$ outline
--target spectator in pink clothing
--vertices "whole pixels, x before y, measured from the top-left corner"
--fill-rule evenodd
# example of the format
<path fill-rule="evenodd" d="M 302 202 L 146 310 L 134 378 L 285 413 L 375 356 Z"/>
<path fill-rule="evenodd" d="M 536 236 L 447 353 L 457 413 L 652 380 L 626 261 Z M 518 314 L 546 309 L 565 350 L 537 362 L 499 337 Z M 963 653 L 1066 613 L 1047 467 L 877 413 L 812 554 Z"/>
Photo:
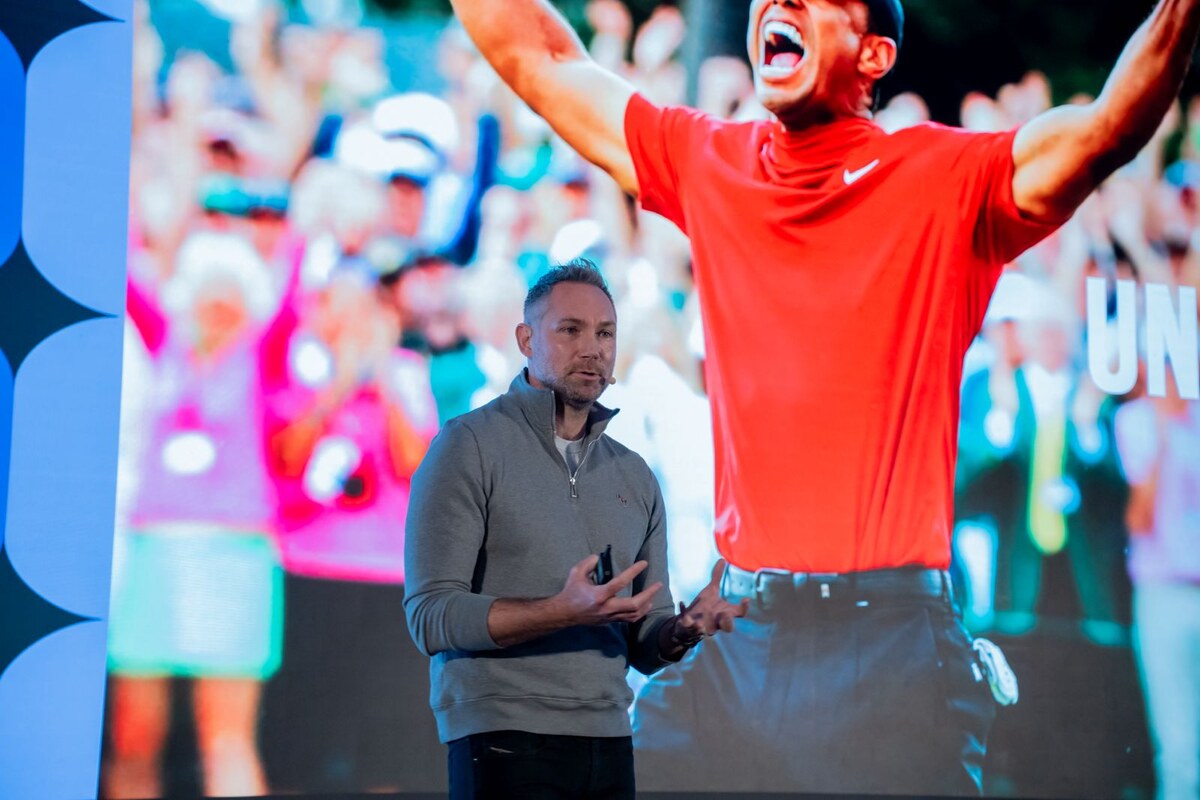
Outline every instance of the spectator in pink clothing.
<path fill-rule="evenodd" d="M 151 357 L 152 381 L 128 529 L 118 533 L 110 627 L 110 669 L 113 675 L 110 760 L 104 789 L 110 797 L 147 797 L 162 794 L 161 757 L 170 715 L 170 678 L 190 679 L 204 792 L 213 795 L 252 795 L 267 790 L 255 739 L 261 684 L 278 669 L 281 638 L 282 579 L 272 534 L 275 502 L 266 471 L 262 422 L 264 405 L 260 353 L 276 328 L 269 323 L 278 301 L 265 265 L 246 239 L 225 233 L 195 233 L 182 244 L 171 275 L 157 291 L 130 284 L 129 313 Z"/>
<path fill-rule="evenodd" d="M 432 724 L 416 712 L 427 699 L 426 664 L 412 647 L 402 615 L 404 525 L 411 478 L 437 428 L 437 415 L 423 358 L 398 347 L 399 319 L 362 271 L 342 268 L 301 304 L 301 322 L 286 349 L 285 384 L 273 401 L 270 447 L 280 486 L 279 529 L 288 598 L 284 667 L 268 689 L 265 711 L 267 762 L 274 788 L 310 791 L 396 791 L 426 788 L 409 783 L 440 752 Z M 411 728 L 423 725 L 429 728 L 424 738 Z"/>

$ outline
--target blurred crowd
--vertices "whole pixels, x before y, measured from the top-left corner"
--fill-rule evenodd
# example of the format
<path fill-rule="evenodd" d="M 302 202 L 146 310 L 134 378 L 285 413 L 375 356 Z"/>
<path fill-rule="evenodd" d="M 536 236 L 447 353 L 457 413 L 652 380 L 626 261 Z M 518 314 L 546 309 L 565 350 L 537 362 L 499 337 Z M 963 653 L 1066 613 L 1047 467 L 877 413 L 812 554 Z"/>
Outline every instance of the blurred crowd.
<path fill-rule="evenodd" d="M 181 678 L 188 680 L 201 791 L 247 796 L 270 791 L 426 790 L 408 775 L 442 773 L 427 702 L 427 662 L 411 648 L 400 607 L 407 483 L 440 424 L 503 393 L 523 364 L 513 336 L 527 288 L 551 265 L 583 257 L 597 263 L 612 286 L 620 322 L 616 381 L 601 401 L 622 410 L 608 432 L 644 456 L 661 481 L 668 512 L 671 576 L 677 596 L 693 596 L 713 564 L 713 454 L 703 370 L 704 338 L 685 237 L 670 223 L 637 209 L 609 178 L 578 158 L 500 82 L 451 20 L 422 68 L 445 90 L 415 93 L 388 71 L 383 33 L 336 15 L 322 25 L 290 21 L 281 5 L 213 2 L 207 4 L 231 21 L 231 71 L 201 52 L 166 52 L 144 1 L 137 4 L 129 257 L 129 303 L 110 666 L 112 676 L 104 782 L 106 796 L 156 796 L 164 791 L 163 758 Z M 1018 637 L 1036 632 L 1118 648 L 1130 645 L 1129 535 L 1164 525 L 1133 484 L 1170 483 L 1163 471 L 1191 469 L 1192 493 L 1183 492 L 1171 511 L 1199 521 L 1196 452 L 1163 466 L 1152 445 L 1172 424 L 1197 430 L 1198 411 L 1171 384 L 1166 398 L 1104 395 L 1087 376 L 1085 279 L 1100 277 L 1177 287 L 1200 286 L 1200 102 L 1175 111 L 1140 158 L 1113 177 L 1060 232 L 1009 266 L 968 363 L 963 390 L 954 571 L 969 623 L 976 631 Z M 587 7 L 591 53 L 659 104 L 684 104 L 690 79 L 678 58 L 686 27 L 677 7 L 661 6 L 638 28 L 620 0 L 593 0 Z M 1022 124 L 1052 105 L 1047 78 L 1032 72 L 992 97 L 972 93 L 962 101 L 960 124 L 972 130 L 1003 130 Z M 716 56 L 698 70 L 694 105 L 724 118 L 762 118 L 746 63 Z M 888 131 L 927 122 L 922 98 L 900 93 L 876 114 Z M 1141 568 L 1148 577 L 1169 554 L 1148 553 Z"/>

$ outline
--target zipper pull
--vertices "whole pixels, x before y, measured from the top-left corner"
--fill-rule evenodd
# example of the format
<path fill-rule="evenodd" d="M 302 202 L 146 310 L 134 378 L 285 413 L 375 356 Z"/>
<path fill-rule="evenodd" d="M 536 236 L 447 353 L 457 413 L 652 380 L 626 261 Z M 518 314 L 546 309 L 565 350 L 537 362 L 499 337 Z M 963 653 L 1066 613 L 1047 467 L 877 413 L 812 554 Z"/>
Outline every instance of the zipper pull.
<path fill-rule="evenodd" d="M 578 497 L 576 489 L 576 478 L 573 474 L 569 479 L 570 485 L 570 495 L 571 499 L 577 499 Z"/>

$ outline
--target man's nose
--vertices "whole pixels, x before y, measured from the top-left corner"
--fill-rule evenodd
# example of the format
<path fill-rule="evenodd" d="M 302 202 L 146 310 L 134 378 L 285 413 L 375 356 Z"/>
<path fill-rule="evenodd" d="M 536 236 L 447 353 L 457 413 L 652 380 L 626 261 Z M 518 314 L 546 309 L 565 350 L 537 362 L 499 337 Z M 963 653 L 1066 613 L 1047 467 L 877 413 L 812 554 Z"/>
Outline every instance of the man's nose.
<path fill-rule="evenodd" d="M 600 358 L 604 352 L 607 339 L 599 333 L 583 337 L 582 350 L 581 354 L 585 357 Z"/>

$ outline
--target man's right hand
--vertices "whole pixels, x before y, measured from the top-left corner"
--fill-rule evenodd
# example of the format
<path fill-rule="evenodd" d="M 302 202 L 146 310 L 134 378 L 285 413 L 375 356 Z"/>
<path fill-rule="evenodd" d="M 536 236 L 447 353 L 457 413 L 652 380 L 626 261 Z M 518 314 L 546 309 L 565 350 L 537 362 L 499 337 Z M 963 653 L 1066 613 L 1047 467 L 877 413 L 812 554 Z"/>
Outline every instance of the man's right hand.
<path fill-rule="evenodd" d="M 551 600 L 562 609 L 565 618 L 573 625 L 603 625 L 615 622 L 634 623 L 645 617 L 651 609 L 654 596 L 662 586 L 661 582 L 655 582 L 633 597 L 618 597 L 619 593 L 647 568 L 647 561 L 638 561 L 605 584 L 599 585 L 592 582 L 591 576 L 598 561 L 598 555 L 592 554 L 572 567 L 562 591 Z"/>
<path fill-rule="evenodd" d="M 639 561 L 603 585 L 594 584 L 590 578 L 599 558 L 594 553 L 572 567 L 562 590 L 557 594 L 547 598 L 532 600 L 501 598 L 492 603 L 488 617 L 489 634 L 498 646 L 507 647 L 522 643 L 575 626 L 596 626 L 614 623 L 636 623 L 649 613 L 654 596 L 663 585 L 658 581 L 631 597 L 616 596 L 646 569 L 647 562 Z"/>

